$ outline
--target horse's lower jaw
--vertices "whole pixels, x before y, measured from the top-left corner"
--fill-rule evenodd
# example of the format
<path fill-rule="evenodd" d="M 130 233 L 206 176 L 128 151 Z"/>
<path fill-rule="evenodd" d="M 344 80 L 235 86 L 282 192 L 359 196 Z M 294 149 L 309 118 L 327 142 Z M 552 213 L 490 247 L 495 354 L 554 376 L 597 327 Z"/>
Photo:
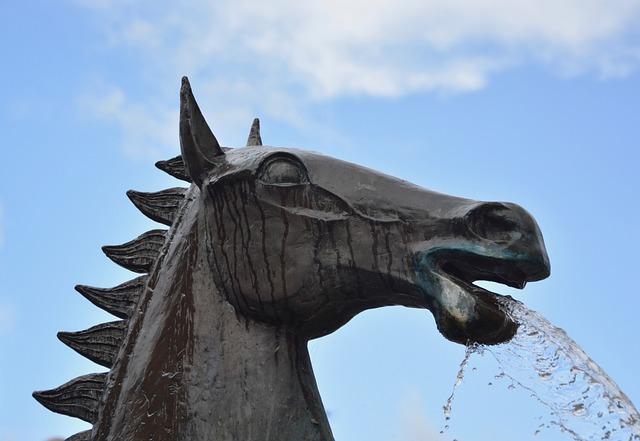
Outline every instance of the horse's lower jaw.
<path fill-rule="evenodd" d="M 435 303 L 433 312 L 436 319 L 438 329 L 444 337 L 451 341 L 462 344 L 477 343 L 490 345 L 502 343 L 510 340 L 516 333 L 518 326 L 502 309 L 498 301 L 498 295 L 458 278 L 442 273 L 432 273 L 431 277 L 434 282 L 431 287 L 440 290 L 438 299 Z"/>
<path fill-rule="evenodd" d="M 524 246 L 501 249 L 496 247 L 469 246 L 452 248 L 443 246 L 421 253 L 416 270 L 417 280 L 434 315 L 439 330 L 446 339 L 463 344 L 474 343 L 489 344 L 499 344 L 510 340 L 516 333 L 518 326 L 505 312 L 501 305 L 500 296 L 473 284 L 477 280 L 487 280 L 522 289 L 527 282 L 545 279 L 550 273 L 548 259 L 541 243 L 536 246 L 528 244 L 529 252 L 522 252 Z"/>

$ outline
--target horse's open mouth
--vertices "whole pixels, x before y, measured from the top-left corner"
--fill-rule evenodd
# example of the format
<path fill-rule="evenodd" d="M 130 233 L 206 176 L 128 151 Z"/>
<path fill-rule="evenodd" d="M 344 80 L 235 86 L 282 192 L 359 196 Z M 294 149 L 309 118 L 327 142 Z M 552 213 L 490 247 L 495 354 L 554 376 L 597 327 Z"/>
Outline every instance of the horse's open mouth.
<path fill-rule="evenodd" d="M 485 263 L 480 265 L 476 264 L 484 259 L 477 258 L 474 265 L 467 261 L 448 261 L 441 265 L 441 270 L 453 278 L 456 278 L 464 283 L 471 284 L 476 281 L 490 281 L 506 285 L 514 288 L 523 289 L 527 282 L 527 277 L 523 272 L 511 265 L 505 264 L 505 261 L 493 261 L 487 258 Z"/>
<path fill-rule="evenodd" d="M 548 276 L 548 264 L 543 259 L 539 260 L 503 259 L 483 256 L 473 253 L 464 253 L 463 257 L 449 254 L 445 257 L 441 255 L 436 258 L 430 256 L 431 267 L 423 277 L 427 282 L 434 300 L 433 310 L 439 331 L 449 340 L 464 344 L 471 342 L 486 344 L 497 344 L 510 340 L 517 330 L 518 326 L 504 311 L 499 300 L 500 296 L 473 283 L 480 280 L 490 281 L 521 289 L 530 281 L 539 280 Z"/>

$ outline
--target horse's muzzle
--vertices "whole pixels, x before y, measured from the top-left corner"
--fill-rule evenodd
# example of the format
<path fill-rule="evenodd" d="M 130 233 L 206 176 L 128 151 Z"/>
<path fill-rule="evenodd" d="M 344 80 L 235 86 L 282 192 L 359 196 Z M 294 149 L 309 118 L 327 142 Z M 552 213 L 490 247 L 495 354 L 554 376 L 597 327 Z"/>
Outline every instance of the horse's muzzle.
<path fill-rule="evenodd" d="M 486 203 L 476 203 L 458 210 L 455 216 L 463 227 L 459 231 L 458 237 L 421 252 L 417 269 L 418 282 L 423 289 L 436 319 L 438 328 L 445 338 L 463 344 L 474 342 L 485 344 L 497 344 L 510 340 L 519 326 L 504 311 L 499 302 L 499 296 L 472 283 L 478 280 L 492 281 L 521 289 L 529 282 L 544 279 L 550 274 L 550 265 L 540 230 L 532 216 L 519 206 L 510 203 Z"/>

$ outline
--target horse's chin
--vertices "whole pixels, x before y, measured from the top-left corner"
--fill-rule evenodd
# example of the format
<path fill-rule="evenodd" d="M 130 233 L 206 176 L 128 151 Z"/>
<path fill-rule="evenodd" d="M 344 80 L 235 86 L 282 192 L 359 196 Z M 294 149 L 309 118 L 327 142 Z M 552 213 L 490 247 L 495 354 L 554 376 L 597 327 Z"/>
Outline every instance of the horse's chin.
<path fill-rule="evenodd" d="M 441 294 L 442 301 L 438 302 L 434 313 L 438 329 L 443 336 L 449 340 L 461 344 L 478 343 L 488 345 L 494 345 L 509 341 L 516 333 L 518 326 L 504 310 L 499 301 L 499 295 L 454 277 L 448 277 L 448 282 L 443 284 L 444 290 Z"/>
<path fill-rule="evenodd" d="M 451 341 L 462 344 L 477 343 L 489 345 L 499 344 L 510 340 L 516 333 L 518 326 L 505 311 L 501 304 L 499 295 L 482 288 L 472 283 L 475 278 L 458 270 L 453 271 L 446 267 L 441 266 L 426 271 L 427 275 L 423 278 L 428 281 L 429 298 L 433 299 L 431 309 L 434 314 L 438 329 L 444 337 Z M 506 283 L 510 286 L 524 286 L 518 280 L 513 279 Z"/>

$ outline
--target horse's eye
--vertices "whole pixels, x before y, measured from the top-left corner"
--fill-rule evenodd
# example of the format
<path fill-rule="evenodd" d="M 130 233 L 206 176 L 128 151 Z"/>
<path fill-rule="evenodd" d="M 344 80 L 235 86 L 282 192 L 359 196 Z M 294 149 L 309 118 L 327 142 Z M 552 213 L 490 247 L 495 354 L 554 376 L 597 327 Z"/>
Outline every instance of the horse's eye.
<path fill-rule="evenodd" d="M 306 171 L 302 165 L 288 158 L 277 158 L 266 164 L 260 176 L 260 181 L 266 184 L 283 186 L 304 184 L 308 182 Z"/>

